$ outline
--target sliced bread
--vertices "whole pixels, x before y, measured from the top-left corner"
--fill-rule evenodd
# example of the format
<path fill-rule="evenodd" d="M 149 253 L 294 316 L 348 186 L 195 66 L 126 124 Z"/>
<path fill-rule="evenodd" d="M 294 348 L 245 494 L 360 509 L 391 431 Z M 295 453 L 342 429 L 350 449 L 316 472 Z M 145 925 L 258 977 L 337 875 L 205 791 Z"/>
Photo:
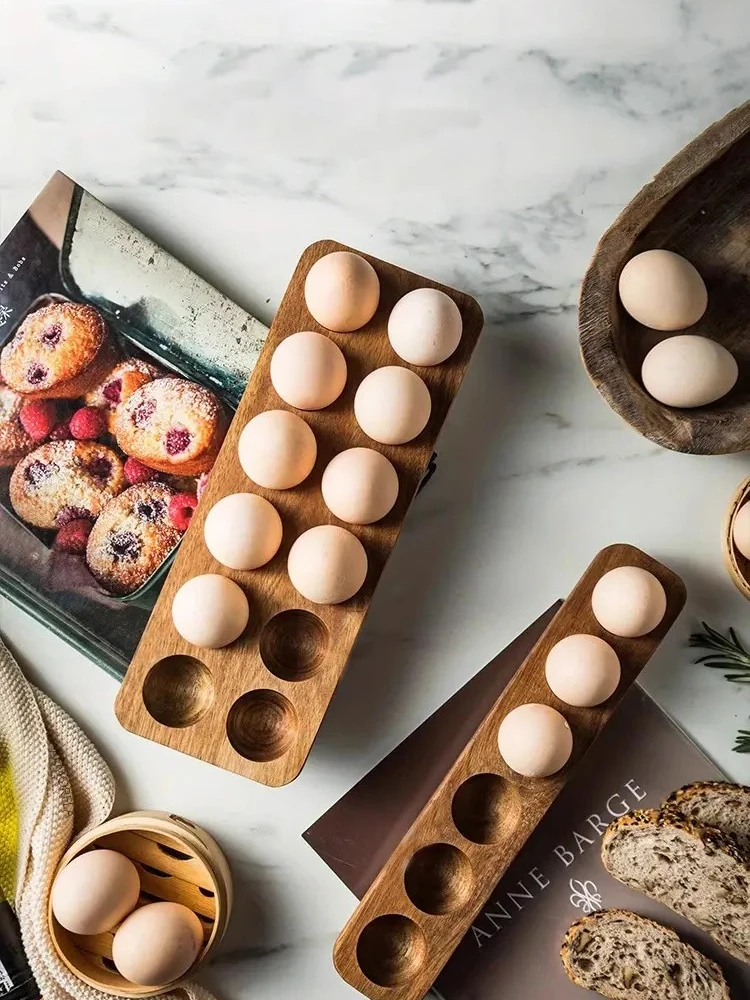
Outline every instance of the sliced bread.
<path fill-rule="evenodd" d="M 691 821 L 716 828 L 734 837 L 742 850 L 750 856 L 750 787 L 726 782 L 715 781 L 694 783 L 683 787 L 672 794 L 665 804 L 665 809 L 675 811 Z"/>
<path fill-rule="evenodd" d="M 561 956 L 568 978 L 575 984 L 612 1000 L 730 1000 L 730 993 L 719 966 L 689 945 L 682 942 L 675 931 L 656 922 L 627 911 L 614 909 L 585 916 L 570 927 L 561 950 Z"/>
<path fill-rule="evenodd" d="M 750 961 L 750 867 L 746 857 L 733 840 L 715 829 L 694 823 L 668 811 L 643 810 L 624 815 L 609 826 L 602 839 L 602 857 L 605 867 L 615 878 L 670 907 L 704 930 L 727 951 L 746 962 Z"/>

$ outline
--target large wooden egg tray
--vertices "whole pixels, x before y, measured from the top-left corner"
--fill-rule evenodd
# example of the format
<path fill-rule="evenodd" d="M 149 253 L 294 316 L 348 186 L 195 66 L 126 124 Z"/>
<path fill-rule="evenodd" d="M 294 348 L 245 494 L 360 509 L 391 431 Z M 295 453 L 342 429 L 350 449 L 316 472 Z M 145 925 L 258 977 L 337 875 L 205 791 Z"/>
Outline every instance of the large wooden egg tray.
<path fill-rule="evenodd" d="M 498 882 L 567 781 L 578 760 L 586 752 L 679 614 L 686 599 L 684 584 L 673 572 L 633 546 L 617 544 L 600 551 L 482 723 L 361 901 L 336 943 L 333 956 L 336 969 L 344 980 L 371 1000 L 422 1000 Z M 526 703 L 544 703 L 563 713 L 573 732 L 573 752 L 564 768 L 548 778 L 524 778 L 510 769 L 499 754 L 497 736 L 500 722 L 512 710 Z M 545 662 L 550 649 L 565 636 L 584 632 L 601 637 L 613 647 L 621 663 L 621 680 L 616 692 L 603 704 L 594 708 L 575 708 L 556 699 L 545 680 Z M 648 635 L 630 640 L 607 633 L 592 615 L 591 602 L 592 589 L 603 574 L 623 564 L 648 569 L 662 583 L 668 600 L 664 620 Z"/>
<path fill-rule="evenodd" d="M 141 893 L 136 907 L 159 901 L 179 902 L 197 914 L 204 930 L 204 945 L 197 959 L 185 978 L 189 978 L 204 962 L 225 932 L 232 906 L 232 883 L 228 864 L 218 845 L 205 831 L 184 819 L 163 813 L 142 811 L 130 813 L 108 821 L 79 838 L 68 850 L 61 861 L 60 870 L 81 853 L 102 848 L 118 851 L 135 863 L 141 882 Z M 53 915 L 50 902 L 48 913 L 50 934 L 57 953 L 68 969 L 90 986 L 116 996 L 138 998 L 157 995 L 175 984 L 163 984 L 157 987 L 139 986 L 128 981 L 119 974 L 112 960 L 112 943 L 115 931 L 91 936 L 75 935 L 62 928 Z"/>
<path fill-rule="evenodd" d="M 362 253 L 377 271 L 381 289 L 379 308 L 364 328 L 349 334 L 330 333 L 314 321 L 305 304 L 304 282 L 311 265 L 323 255 L 350 248 L 325 240 L 304 251 L 280 306 L 263 351 L 226 438 L 204 494 L 133 659 L 115 705 L 119 721 L 128 730 L 269 785 L 282 786 L 295 778 L 304 764 L 357 637 L 377 583 L 432 454 L 435 442 L 463 376 L 483 325 L 481 311 L 473 298 Z M 349 372 L 344 392 L 331 406 L 319 411 L 297 411 L 314 431 L 319 451 L 313 473 L 298 487 L 284 491 L 260 489 L 245 476 L 237 456 L 238 438 L 250 418 L 270 409 L 291 409 L 275 393 L 269 375 L 270 357 L 283 338 L 303 329 L 321 332 L 330 337 L 343 351 Z M 336 606 L 321 606 L 306 600 L 294 589 L 287 575 L 287 556 L 294 539 L 314 525 L 331 523 L 344 525 L 360 539 L 368 556 L 368 574 L 362 589 L 351 599 Z M 269 499 L 281 515 L 284 531 L 281 549 L 267 565 L 250 572 L 228 570 L 213 559 L 202 539 L 205 515 L 220 498 L 236 492 L 254 492 Z M 354 393 L 366 374 L 388 364 L 415 369 L 429 388 L 433 407 L 427 427 L 415 440 L 400 446 L 377 445 L 357 425 L 353 410 Z M 324 503 L 320 489 L 321 476 L 330 459 L 340 451 L 358 446 L 378 449 L 392 462 L 400 479 L 397 504 L 385 518 L 370 526 L 354 526 L 338 521 Z M 457 303 L 463 319 L 463 335 L 455 354 L 438 366 L 414 368 L 399 359 L 387 338 L 387 319 L 395 303 L 407 292 L 423 287 L 440 288 Z M 250 622 L 240 639 L 219 650 L 197 649 L 182 639 L 173 626 L 170 609 L 177 589 L 190 578 L 203 573 L 224 573 L 244 589 L 250 605 Z"/>
<path fill-rule="evenodd" d="M 612 408 L 645 437 L 668 449 L 697 454 L 720 454 L 750 450 L 750 339 L 747 334 L 747 318 L 750 306 L 750 101 L 709 127 L 668 162 L 633 199 L 600 240 L 582 284 L 579 313 L 580 343 L 584 364 L 593 383 Z M 705 336 L 723 344 L 738 361 L 740 376 L 732 391 L 714 403 L 693 409 L 677 409 L 661 403 L 644 390 L 640 375 L 644 357 L 657 342 L 676 334 L 659 332 L 641 325 L 625 311 L 618 297 L 618 276 L 629 259 L 642 251 L 659 248 L 669 249 L 687 258 L 698 269 L 708 288 L 708 308 L 698 323 L 683 332 Z"/>

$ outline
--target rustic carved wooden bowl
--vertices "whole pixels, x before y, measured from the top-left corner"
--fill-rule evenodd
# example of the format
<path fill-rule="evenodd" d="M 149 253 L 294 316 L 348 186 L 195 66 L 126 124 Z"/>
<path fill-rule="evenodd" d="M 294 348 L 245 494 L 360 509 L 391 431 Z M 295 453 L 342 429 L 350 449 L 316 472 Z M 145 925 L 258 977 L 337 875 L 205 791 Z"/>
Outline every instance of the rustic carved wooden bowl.
<path fill-rule="evenodd" d="M 580 345 L 585 367 L 593 383 L 611 407 L 642 435 L 660 445 L 676 451 L 698 454 L 724 454 L 750 449 L 750 101 L 711 126 L 673 158 L 634 198 L 600 240 L 583 282 L 579 310 Z M 620 304 L 617 287 L 622 266 L 636 253 L 662 247 L 683 255 L 695 265 L 707 284 L 709 300 L 705 316 L 688 331 L 720 342 L 735 355 L 741 373 L 731 393 L 712 405 L 693 409 L 676 409 L 659 403 L 646 392 L 639 377 L 644 357 L 657 342 L 673 335 L 645 328 L 628 315 Z"/>

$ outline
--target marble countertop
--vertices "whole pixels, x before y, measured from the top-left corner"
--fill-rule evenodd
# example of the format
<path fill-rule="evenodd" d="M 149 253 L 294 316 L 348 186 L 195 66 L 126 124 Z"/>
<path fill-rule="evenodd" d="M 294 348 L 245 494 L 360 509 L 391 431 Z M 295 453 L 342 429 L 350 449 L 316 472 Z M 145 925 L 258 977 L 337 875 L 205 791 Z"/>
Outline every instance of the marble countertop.
<path fill-rule="evenodd" d="M 474 293 L 485 309 L 487 329 L 440 443 L 440 471 L 414 507 L 377 594 L 358 648 L 301 778 L 283 790 L 267 789 L 124 733 L 112 715 L 115 682 L 0 598 L 0 629 L 31 676 L 78 719 L 116 770 L 122 808 L 154 807 L 182 813 L 209 827 L 226 847 L 238 885 L 238 909 L 227 942 L 204 979 L 224 997 L 327 1000 L 353 995 L 331 968 L 331 945 L 355 902 L 298 836 L 339 795 L 578 578 L 595 551 L 615 539 L 638 544 L 683 574 L 690 594 L 686 613 L 644 675 L 646 687 L 731 776 L 750 782 L 750 758 L 731 753 L 734 731 L 750 719 L 750 692 L 691 662 L 687 634 L 702 617 L 721 629 L 733 624 L 750 639 L 748 605 L 734 590 L 721 564 L 720 527 L 725 505 L 749 467 L 746 456 L 705 459 L 669 453 L 642 439 L 615 416 L 591 387 L 579 361 L 576 331 L 577 288 L 598 236 L 643 183 L 695 133 L 749 96 L 750 23 L 741 0 L 534 0 L 416 0 L 232 2 L 228 0 L 57 3 L 29 1 L 4 8 L 0 47 L 0 236 L 4 236 L 51 173 L 60 167 L 267 323 L 303 246 L 328 235 Z"/>

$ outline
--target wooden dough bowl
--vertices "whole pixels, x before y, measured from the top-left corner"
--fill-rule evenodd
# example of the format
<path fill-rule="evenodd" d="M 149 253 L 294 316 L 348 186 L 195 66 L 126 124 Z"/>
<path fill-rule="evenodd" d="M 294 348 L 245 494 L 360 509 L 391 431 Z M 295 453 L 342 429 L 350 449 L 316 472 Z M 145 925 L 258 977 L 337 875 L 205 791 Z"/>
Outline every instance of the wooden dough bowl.
<path fill-rule="evenodd" d="M 585 368 L 599 392 L 618 414 L 649 440 L 675 451 L 704 455 L 740 452 L 750 447 L 750 101 L 708 128 L 670 161 L 632 200 L 599 242 L 583 282 L 579 310 L 580 345 Z M 649 396 L 639 380 L 643 358 L 657 342 L 675 334 L 645 329 L 627 314 L 620 303 L 617 286 L 622 267 L 633 255 L 657 247 L 680 253 L 696 266 L 708 288 L 708 307 L 702 319 L 687 331 L 717 340 L 732 352 L 739 364 L 740 378 L 732 391 L 714 404 L 696 409 L 678 409 L 666 406 Z"/>
<path fill-rule="evenodd" d="M 204 946 L 185 978 L 190 978 L 222 938 L 227 926 L 232 904 L 232 880 L 227 862 L 217 843 L 202 829 L 180 817 L 158 812 L 140 811 L 116 817 L 89 831 L 73 843 L 61 860 L 60 869 L 78 855 L 97 848 L 108 848 L 122 853 L 136 863 L 141 881 L 141 893 L 137 906 L 163 900 L 182 903 L 196 913 L 204 927 Z M 50 903 L 48 911 L 49 932 L 57 954 L 66 967 L 85 983 L 110 995 L 132 998 L 151 997 L 175 987 L 173 983 L 155 987 L 139 986 L 124 979 L 117 971 L 112 960 L 113 932 L 91 936 L 74 935 L 62 928 L 53 916 Z"/>

